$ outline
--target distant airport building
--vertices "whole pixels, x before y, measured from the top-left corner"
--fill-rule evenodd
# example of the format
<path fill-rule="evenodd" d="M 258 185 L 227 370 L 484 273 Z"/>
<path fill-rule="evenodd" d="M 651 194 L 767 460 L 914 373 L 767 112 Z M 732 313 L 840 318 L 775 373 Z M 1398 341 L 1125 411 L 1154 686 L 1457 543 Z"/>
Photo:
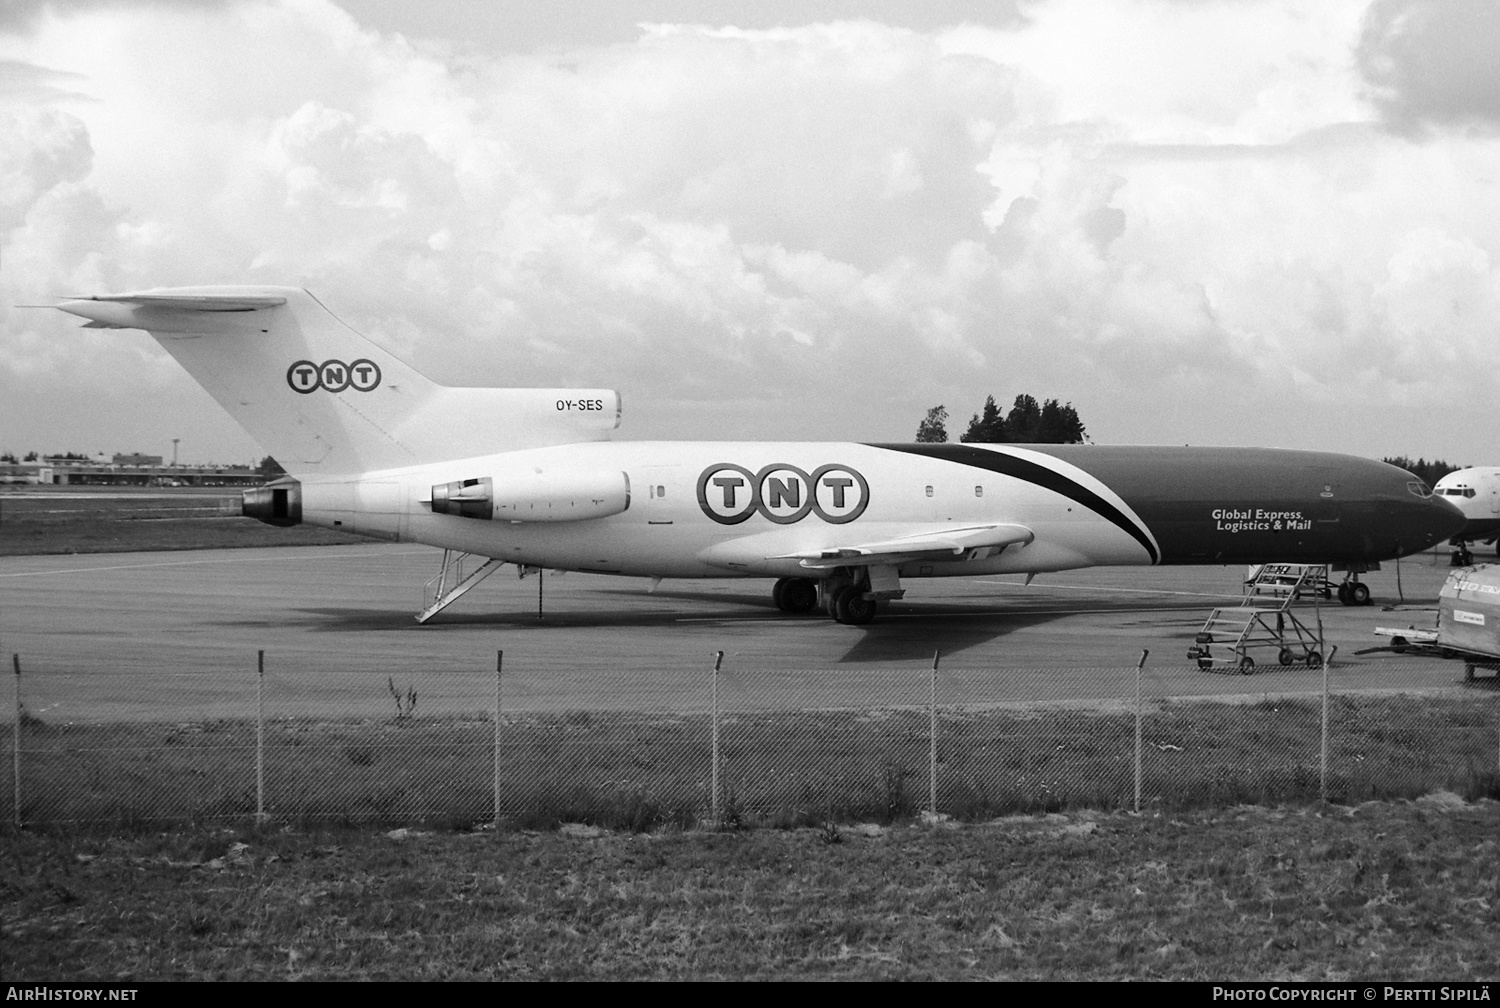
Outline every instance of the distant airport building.
<path fill-rule="evenodd" d="M 0 484 L 21 485 L 101 485 L 182 487 L 187 486 L 255 486 L 266 482 L 267 477 L 258 470 L 246 465 L 216 466 L 163 465 L 163 456 L 144 455 L 132 453 L 90 458 L 64 457 L 46 457 L 35 461 L 0 464 Z"/>

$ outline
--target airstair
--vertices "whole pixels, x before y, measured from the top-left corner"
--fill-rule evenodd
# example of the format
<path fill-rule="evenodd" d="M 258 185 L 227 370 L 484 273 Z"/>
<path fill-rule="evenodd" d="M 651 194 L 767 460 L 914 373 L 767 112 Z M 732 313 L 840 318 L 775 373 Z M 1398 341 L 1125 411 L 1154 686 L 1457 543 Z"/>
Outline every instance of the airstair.
<path fill-rule="evenodd" d="M 415 616 L 417 623 L 425 623 L 439 612 L 470 590 L 504 564 L 501 560 L 478 556 L 460 551 L 445 549 L 440 573 L 426 583 L 423 596 L 424 608 Z"/>
<path fill-rule="evenodd" d="M 1325 596 L 1328 582 L 1326 565 L 1284 564 L 1264 564 L 1246 583 L 1246 592 L 1240 606 L 1213 609 L 1188 652 L 1202 670 L 1252 674 L 1257 666 L 1251 650 L 1271 649 L 1281 667 L 1301 663 L 1315 670 L 1324 662 L 1324 637 L 1318 599 Z M 1303 622 L 1294 609 L 1299 600 L 1309 597 L 1314 601 L 1312 623 Z M 1214 645 L 1221 649 L 1217 655 L 1213 650 Z"/>

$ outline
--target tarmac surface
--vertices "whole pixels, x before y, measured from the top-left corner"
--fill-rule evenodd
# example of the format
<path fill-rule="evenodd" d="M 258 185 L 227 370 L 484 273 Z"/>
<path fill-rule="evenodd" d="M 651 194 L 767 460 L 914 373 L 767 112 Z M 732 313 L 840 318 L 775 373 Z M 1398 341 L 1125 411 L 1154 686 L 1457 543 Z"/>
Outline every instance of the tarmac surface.
<path fill-rule="evenodd" d="M 71 720 L 158 719 L 241 716 L 255 683 L 257 652 L 264 650 L 270 703 L 282 709 L 346 715 L 393 708 L 393 693 L 421 683 L 427 710 L 493 705 L 497 652 L 503 652 L 505 709 L 705 710 L 716 652 L 723 651 L 722 703 L 752 706 L 925 703 L 934 656 L 939 653 L 945 703 L 1080 702 L 1134 697 L 1136 664 L 1145 656 L 1145 695 L 1256 698 L 1321 690 L 1323 671 L 1277 665 L 1274 649 L 1259 651 L 1254 675 L 1204 673 L 1186 655 L 1210 608 L 1240 604 L 1244 567 L 1101 568 L 1039 576 L 1027 587 L 1016 576 L 909 580 L 907 598 L 889 604 L 868 627 L 842 626 L 823 616 L 787 616 L 772 608 L 767 580 L 665 581 L 652 593 L 648 580 L 547 572 L 540 584 L 505 567 L 425 625 L 415 623 L 425 581 L 436 575 L 442 551 L 415 545 L 370 545 L 11 557 L 0 560 L 0 650 L 18 656 L 24 703 L 33 715 Z M 1298 617 L 1313 627 L 1321 620 L 1334 690 L 1449 690 L 1462 685 L 1463 663 L 1394 653 L 1354 654 L 1388 642 L 1373 633 L 1377 626 L 1433 627 L 1439 590 L 1450 570 L 1446 550 L 1414 557 L 1367 576 L 1376 603 L 1367 607 L 1302 603 Z"/>

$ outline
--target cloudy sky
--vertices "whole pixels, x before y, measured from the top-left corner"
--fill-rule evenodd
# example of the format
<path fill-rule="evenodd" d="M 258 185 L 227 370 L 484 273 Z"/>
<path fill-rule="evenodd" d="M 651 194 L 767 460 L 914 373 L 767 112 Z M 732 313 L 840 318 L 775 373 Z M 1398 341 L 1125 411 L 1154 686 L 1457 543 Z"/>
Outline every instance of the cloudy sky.
<path fill-rule="evenodd" d="M 954 437 L 988 394 L 1007 404 L 1018 392 L 1073 402 L 1096 443 L 1262 444 L 1500 464 L 1500 5 L 1490 0 L 622 0 L 114 0 L 7 0 L 0 8 L 0 450 L 169 453 L 180 436 L 183 461 L 250 462 L 259 451 L 144 333 L 80 330 L 74 317 L 27 307 L 58 296 L 204 283 L 305 285 L 351 324 L 449 384 L 613 386 L 624 394 L 623 437 L 910 440 L 928 406 L 947 405 Z"/>

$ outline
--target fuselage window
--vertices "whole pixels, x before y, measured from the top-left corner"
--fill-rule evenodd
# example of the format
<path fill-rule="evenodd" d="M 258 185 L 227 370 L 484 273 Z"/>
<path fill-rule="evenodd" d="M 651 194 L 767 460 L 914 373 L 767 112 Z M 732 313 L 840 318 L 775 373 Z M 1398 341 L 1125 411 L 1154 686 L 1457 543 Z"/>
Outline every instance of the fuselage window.
<path fill-rule="evenodd" d="M 664 497 L 666 492 L 664 485 L 658 485 L 656 488 L 656 493 L 657 497 Z"/>
<path fill-rule="evenodd" d="M 983 485 L 976 485 L 974 489 L 976 498 L 983 496 Z"/>
<path fill-rule="evenodd" d="M 927 485 L 925 488 L 925 495 L 930 498 L 934 496 L 934 491 L 933 486 Z"/>

